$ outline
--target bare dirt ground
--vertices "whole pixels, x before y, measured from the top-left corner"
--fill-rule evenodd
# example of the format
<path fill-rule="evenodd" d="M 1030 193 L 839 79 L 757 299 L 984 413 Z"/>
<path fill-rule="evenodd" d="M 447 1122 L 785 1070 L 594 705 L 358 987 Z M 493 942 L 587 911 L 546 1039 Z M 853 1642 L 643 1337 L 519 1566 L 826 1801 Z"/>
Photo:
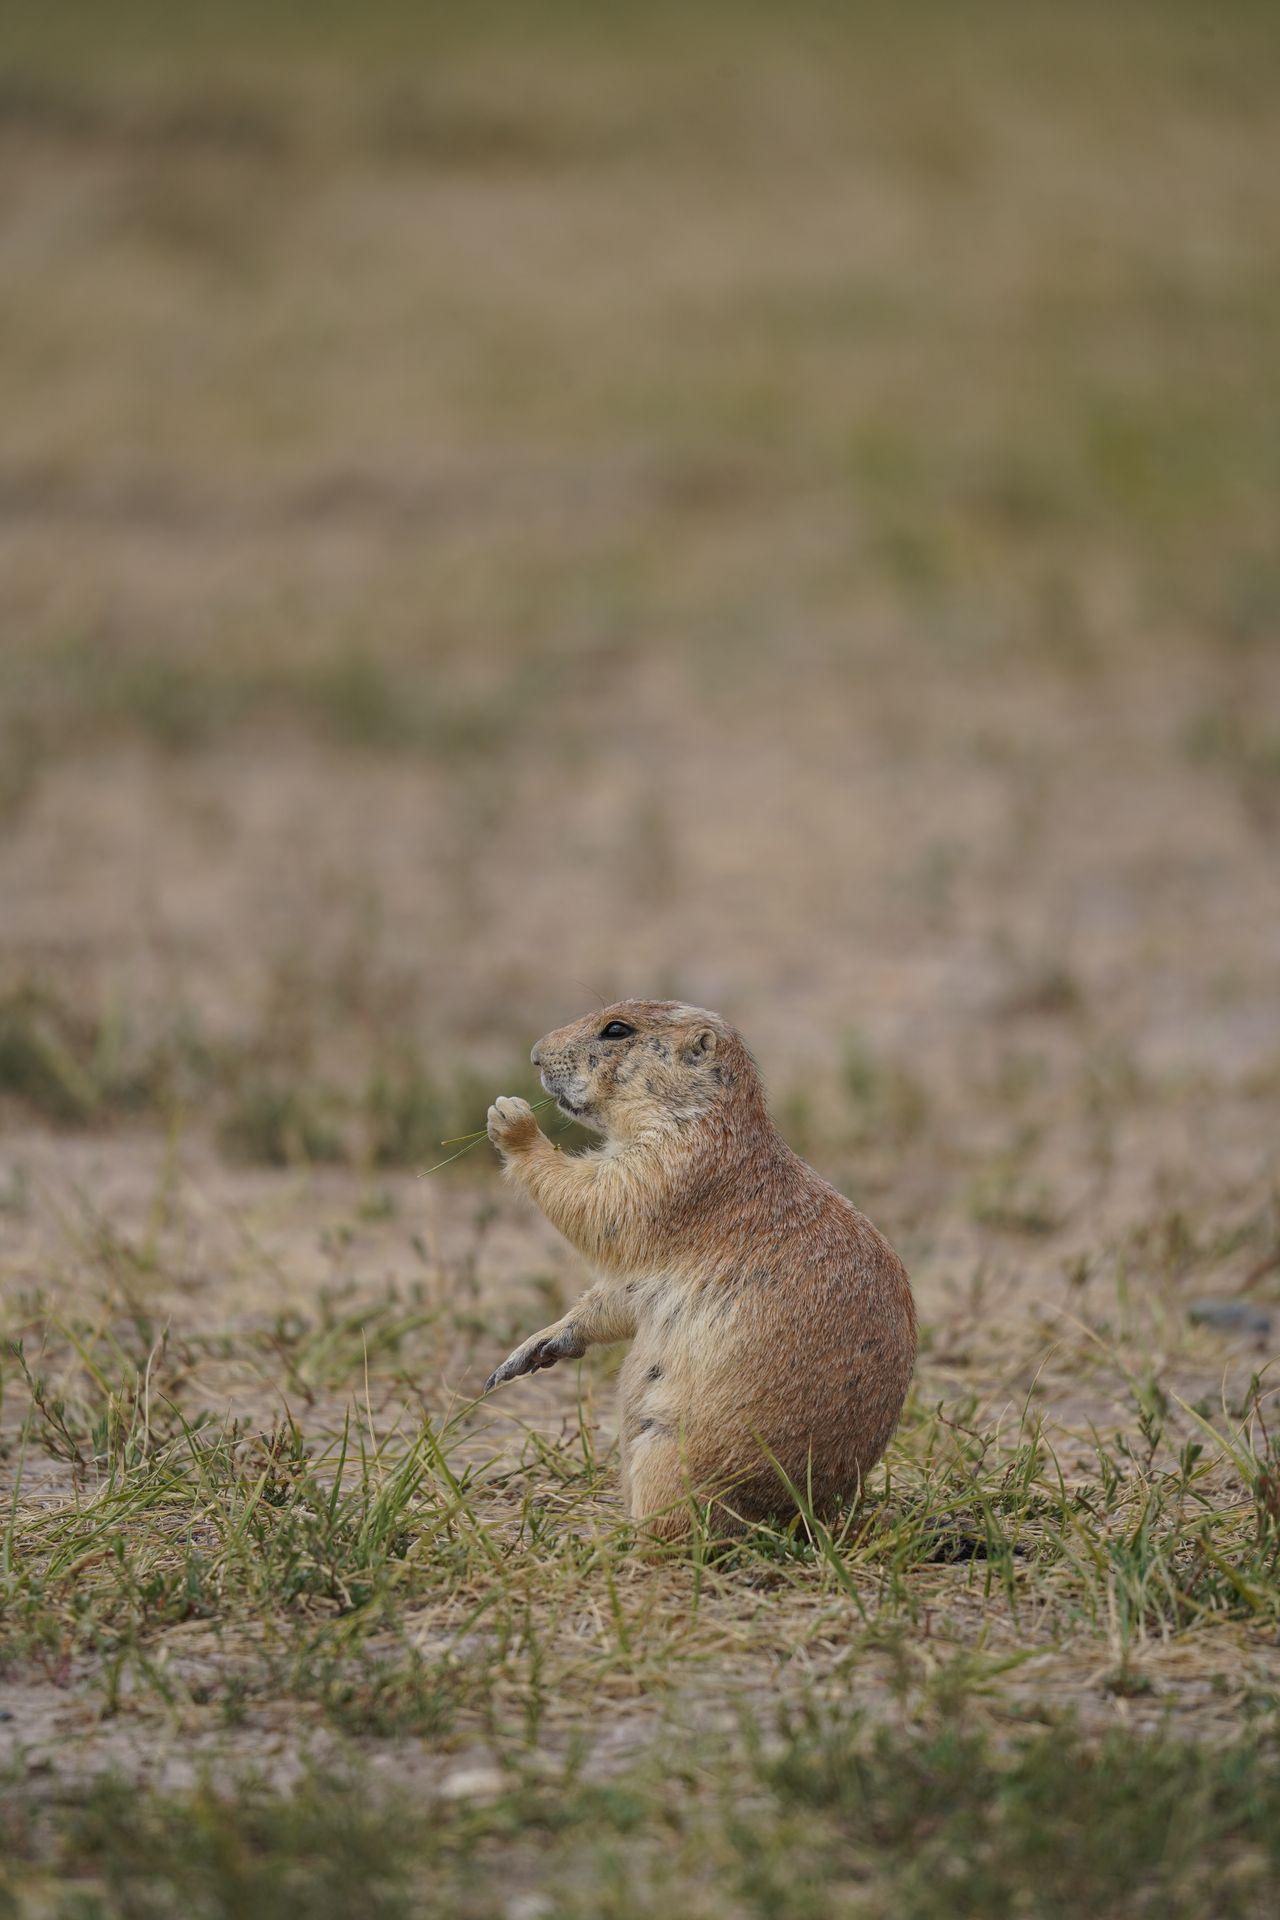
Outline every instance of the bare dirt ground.
<path fill-rule="evenodd" d="M 908 1718 L 952 1689 L 983 1724 L 1163 1728 L 1221 1741 L 1275 1712 L 1280 1666 L 1273 1354 L 1280 1334 L 1280 382 L 1275 29 L 1263 9 L 901 11 L 894 19 L 736 9 L 603 22 L 572 9 L 430 26 L 389 6 L 311 32 L 285 7 L 172 36 L 142 7 L 16 24 L 0 73 L 0 597 L 0 1278 L 9 1360 L 0 1410 L 5 1599 L 0 1756 L 31 1801 L 112 1769 L 165 1790 L 254 1763 L 277 1783 L 354 1746 L 366 1771 L 465 1801 L 580 1744 L 609 1771 L 668 1737 L 811 1696 Z M 626 1543 L 609 1472 L 609 1356 L 465 1411 L 489 1365 L 584 1277 L 556 1236 L 501 1191 L 486 1148 L 421 1179 L 495 1092 L 529 1090 L 528 1044 L 593 998 L 672 992 L 733 1017 L 757 1050 L 787 1135 L 891 1234 L 912 1267 L 925 1337 L 916 1396 L 868 1525 L 828 1552 L 800 1537 L 701 1568 L 644 1565 Z"/>

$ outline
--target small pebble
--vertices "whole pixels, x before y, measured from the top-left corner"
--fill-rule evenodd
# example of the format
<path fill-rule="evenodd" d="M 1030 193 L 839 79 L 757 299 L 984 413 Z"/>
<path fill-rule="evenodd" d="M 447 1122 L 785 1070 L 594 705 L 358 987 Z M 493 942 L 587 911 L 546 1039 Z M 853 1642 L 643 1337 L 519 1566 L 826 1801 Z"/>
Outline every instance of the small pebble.
<path fill-rule="evenodd" d="M 1268 1310 L 1249 1301 L 1226 1299 L 1207 1299 L 1193 1302 L 1188 1309 L 1190 1320 L 1195 1324 L 1209 1326 L 1221 1331 L 1260 1335 L 1271 1332 L 1272 1316 Z"/>
<path fill-rule="evenodd" d="M 463 1799 L 496 1797 L 502 1792 L 507 1783 L 503 1774 L 493 1767 L 477 1766 L 456 1770 L 445 1778 L 439 1789 L 441 1798 L 452 1801 Z"/>

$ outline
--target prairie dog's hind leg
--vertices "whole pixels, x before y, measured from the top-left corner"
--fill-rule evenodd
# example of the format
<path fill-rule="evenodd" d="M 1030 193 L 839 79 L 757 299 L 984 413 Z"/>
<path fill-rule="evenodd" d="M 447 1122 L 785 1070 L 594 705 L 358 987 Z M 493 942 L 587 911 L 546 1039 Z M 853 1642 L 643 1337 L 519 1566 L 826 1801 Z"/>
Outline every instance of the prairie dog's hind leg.
<path fill-rule="evenodd" d="M 624 1448 L 622 1469 L 624 1493 L 631 1519 L 644 1532 L 666 1542 L 686 1538 L 691 1530 L 690 1485 L 676 1436 L 651 1430 L 640 1434 Z"/>
<path fill-rule="evenodd" d="M 719 1478 L 705 1485 L 693 1473 L 676 1434 L 650 1427 L 623 1449 L 622 1472 L 623 1491 L 631 1519 L 639 1530 L 666 1543 L 687 1539 L 693 1530 L 695 1512 L 706 1513 L 711 1536 L 719 1542 L 737 1537 L 747 1531 L 747 1520 L 736 1510 L 733 1483 Z"/>

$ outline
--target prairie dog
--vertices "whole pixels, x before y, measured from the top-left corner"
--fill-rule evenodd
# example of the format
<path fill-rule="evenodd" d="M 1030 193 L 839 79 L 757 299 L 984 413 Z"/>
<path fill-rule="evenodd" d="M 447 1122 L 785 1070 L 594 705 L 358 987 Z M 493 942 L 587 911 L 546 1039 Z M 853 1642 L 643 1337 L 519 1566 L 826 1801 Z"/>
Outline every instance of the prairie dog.
<path fill-rule="evenodd" d="M 604 1135 L 600 1149 L 569 1155 L 549 1142 L 525 1100 L 500 1096 L 488 1111 L 488 1132 L 508 1176 L 586 1258 L 599 1277 L 568 1314 L 523 1343 L 490 1375 L 484 1391 L 602 1344 L 632 1341 L 619 1381 L 623 1492 L 633 1519 L 660 1538 L 678 1539 L 691 1525 L 691 1499 L 711 1506 L 719 1532 L 794 1509 L 783 1475 L 826 1516 L 850 1499 L 883 1453 L 899 1417 L 917 1350 L 916 1320 L 909 1280 L 900 1259 L 869 1220 L 789 1149 L 770 1120 L 756 1064 L 739 1034 L 715 1013 L 675 1002 L 633 999 L 548 1034 L 531 1051 L 543 1085 L 564 1112 Z"/>

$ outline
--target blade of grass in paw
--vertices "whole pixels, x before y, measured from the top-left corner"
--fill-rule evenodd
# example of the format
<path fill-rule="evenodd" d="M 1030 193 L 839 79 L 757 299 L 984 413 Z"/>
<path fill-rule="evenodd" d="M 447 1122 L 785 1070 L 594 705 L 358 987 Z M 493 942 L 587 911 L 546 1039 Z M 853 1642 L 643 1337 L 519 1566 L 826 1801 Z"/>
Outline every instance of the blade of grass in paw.
<path fill-rule="evenodd" d="M 459 1141 L 463 1142 L 457 1151 L 431 1167 L 420 1171 L 418 1177 L 425 1178 L 451 1163 L 480 1144 L 487 1136 L 487 1127 L 468 1134 L 441 1140 L 440 1145 L 454 1145 Z M 553 1102 L 553 1096 L 547 1096 L 532 1104 L 531 1111 L 536 1112 Z"/>

